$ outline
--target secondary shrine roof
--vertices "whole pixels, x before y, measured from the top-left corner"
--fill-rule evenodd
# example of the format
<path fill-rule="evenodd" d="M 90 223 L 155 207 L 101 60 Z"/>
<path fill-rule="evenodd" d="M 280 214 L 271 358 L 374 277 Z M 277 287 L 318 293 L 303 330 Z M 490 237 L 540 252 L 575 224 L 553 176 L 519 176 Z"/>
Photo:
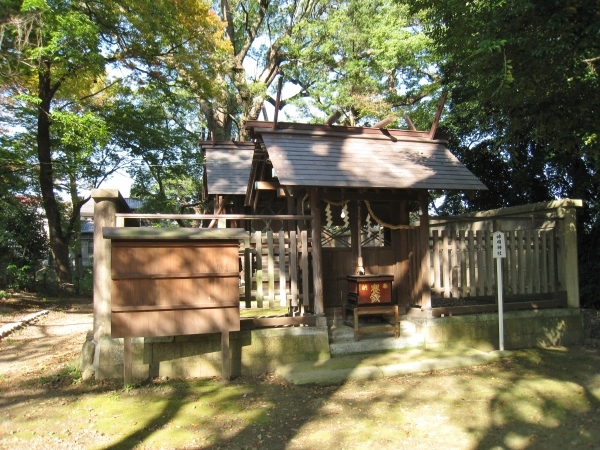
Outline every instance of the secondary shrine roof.
<path fill-rule="evenodd" d="M 208 141 L 199 143 L 205 151 L 206 158 L 205 183 L 205 188 L 208 195 L 218 194 L 219 195 L 245 195 L 246 193 L 255 147 L 254 142 L 217 142 Z"/>

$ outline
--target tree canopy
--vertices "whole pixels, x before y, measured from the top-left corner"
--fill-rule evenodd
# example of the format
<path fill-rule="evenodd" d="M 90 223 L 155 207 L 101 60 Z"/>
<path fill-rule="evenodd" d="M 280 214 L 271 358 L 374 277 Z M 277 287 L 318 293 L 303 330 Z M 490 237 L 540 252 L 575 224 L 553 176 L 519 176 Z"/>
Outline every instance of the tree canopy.
<path fill-rule="evenodd" d="M 140 2 L 130 1 L 73 2 L 69 0 L 3 0 L 0 21 L 0 94 L 7 101 L 1 116 L 20 146 L 27 143 L 21 154 L 28 159 L 20 162 L 37 164 L 37 178 L 49 227 L 50 245 L 61 282 L 71 282 L 68 245 L 77 223 L 81 206 L 87 199 L 79 197 L 78 183 L 85 182 L 94 186 L 115 168 L 120 157 L 107 153 L 112 136 L 104 116 L 107 110 L 103 107 L 115 88 L 126 86 L 140 90 L 150 84 L 166 91 L 187 89 L 199 96 L 209 96 L 215 92 L 214 77 L 230 47 L 222 38 L 222 25 L 207 3 L 202 0 Z M 57 189 L 61 183 L 66 184 L 73 203 L 70 216 L 64 222 L 57 198 Z"/>

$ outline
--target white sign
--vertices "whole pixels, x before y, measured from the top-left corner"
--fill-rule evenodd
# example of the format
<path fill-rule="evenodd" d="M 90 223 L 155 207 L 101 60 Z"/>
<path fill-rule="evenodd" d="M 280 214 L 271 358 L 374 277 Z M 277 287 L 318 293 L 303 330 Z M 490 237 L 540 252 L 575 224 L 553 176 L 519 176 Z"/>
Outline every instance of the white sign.
<path fill-rule="evenodd" d="M 503 232 L 493 232 L 493 258 L 506 258 L 506 245 L 505 236 Z"/>

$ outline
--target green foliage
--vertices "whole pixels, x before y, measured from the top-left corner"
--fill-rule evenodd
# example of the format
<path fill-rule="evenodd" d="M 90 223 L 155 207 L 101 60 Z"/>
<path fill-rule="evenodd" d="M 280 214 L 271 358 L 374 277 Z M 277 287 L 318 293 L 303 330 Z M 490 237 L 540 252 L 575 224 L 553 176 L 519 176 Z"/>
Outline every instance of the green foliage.
<path fill-rule="evenodd" d="M 29 286 L 33 277 L 34 269 L 41 261 L 47 257 L 48 245 L 42 216 L 38 210 L 35 199 L 24 197 L 15 197 L 8 194 L 0 199 L 0 208 L 3 212 L 0 216 L 0 270 L 7 278 L 3 281 L 13 288 L 23 288 Z"/>
<path fill-rule="evenodd" d="M 299 32 L 283 41 L 289 57 L 295 63 L 284 65 L 283 70 L 287 78 L 298 84 L 310 99 L 298 105 L 302 113 L 311 115 L 311 108 L 321 109 L 327 116 L 340 109 L 344 114 L 342 121 L 347 125 L 372 124 L 389 115 L 401 118 L 408 113 L 413 114 L 423 107 L 429 109 L 427 104 L 420 101 L 436 91 L 438 77 L 432 57 L 428 49 L 430 42 L 418 26 L 417 17 L 410 14 L 406 5 L 385 0 L 352 1 L 340 2 L 328 9 L 321 20 L 307 21 L 297 28 Z M 426 123 L 420 123 L 420 116 L 416 123 L 424 128 L 429 127 L 431 116 Z"/>
<path fill-rule="evenodd" d="M 128 152 L 133 161 L 128 171 L 135 181 L 131 191 L 132 197 L 145 201 L 141 212 L 178 213 L 200 211 L 202 195 L 202 178 L 203 156 L 197 149 L 197 145 L 201 131 L 197 116 L 196 104 L 193 98 L 181 94 L 175 97 L 158 89 L 147 88 L 143 94 L 129 92 L 111 102 L 106 118 L 116 145 Z"/>
<path fill-rule="evenodd" d="M 8 280 L 8 287 L 12 289 L 22 289 L 26 287 L 31 284 L 31 279 L 33 275 L 31 267 L 27 265 L 19 267 L 14 264 L 10 264 L 6 267 L 6 271 Z"/>
<path fill-rule="evenodd" d="M 69 242 L 78 231 L 79 211 L 85 200 L 82 191 L 96 187 L 122 165 L 128 150 L 111 121 L 110 106 L 116 97 L 124 103 L 123 93 L 127 89 L 135 96 L 142 97 L 148 86 L 169 93 L 163 100 L 170 101 L 182 96 L 189 100 L 189 92 L 200 98 L 212 95 L 218 85 L 215 81 L 230 47 L 222 38 L 222 25 L 205 0 L 159 1 L 148 2 L 104 0 L 94 3 L 53 0 L 5 1 L 0 14 L 0 95 L 7 100 L 0 110 L 0 130 L 6 131 L 0 139 L 0 157 L 9 161 L 10 173 L 0 172 L 10 183 L 23 182 L 16 192 L 42 192 L 57 275 L 62 282 L 70 282 Z M 71 208 L 62 209 L 57 196 L 61 191 L 71 199 Z M 128 116 L 121 116 L 120 130 L 127 127 Z M 29 168 L 26 176 L 15 176 L 15 172 Z M 163 142 L 172 134 L 165 130 Z M 147 139 L 142 144 L 154 148 Z M 178 146 L 177 141 L 166 145 Z"/>

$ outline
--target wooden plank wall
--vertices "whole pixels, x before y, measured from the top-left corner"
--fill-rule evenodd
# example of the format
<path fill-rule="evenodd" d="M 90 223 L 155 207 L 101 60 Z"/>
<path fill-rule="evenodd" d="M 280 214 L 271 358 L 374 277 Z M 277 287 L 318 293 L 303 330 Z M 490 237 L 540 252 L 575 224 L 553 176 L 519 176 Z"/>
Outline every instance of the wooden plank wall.
<path fill-rule="evenodd" d="M 496 270 L 492 250 L 492 232 L 487 230 L 467 231 L 444 231 L 432 230 L 430 237 L 430 251 L 425 257 L 429 259 L 431 291 L 433 297 L 444 298 L 496 296 Z M 519 230 L 506 232 L 507 251 L 508 256 L 502 261 L 505 295 L 525 296 L 533 294 L 549 294 L 565 291 L 561 279 L 561 244 L 556 229 L 542 230 Z M 363 248 L 363 258 L 366 271 L 370 274 L 394 274 L 393 300 L 403 306 L 421 306 L 421 285 L 418 278 L 422 253 L 418 245 L 419 229 L 412 229 L 398 232 L 398 239 L 393 239 L 393 247 L 381 247 Z M 356 272 L 350 249 L 329 248 L 323 250 L 325 307 L 340 307 L 347 295 L 346 276 Z"/>
<path fill-rule="evenodd" d="M 238 244 L 236 240 L 231 242 L 213 241 L 113 241 L 111 260 L 112 295 L 111 316 L 112 337 L 165 336 L 239 330 L 239 307 L 237 296 L 238 274 L 237 253 Z"/>

